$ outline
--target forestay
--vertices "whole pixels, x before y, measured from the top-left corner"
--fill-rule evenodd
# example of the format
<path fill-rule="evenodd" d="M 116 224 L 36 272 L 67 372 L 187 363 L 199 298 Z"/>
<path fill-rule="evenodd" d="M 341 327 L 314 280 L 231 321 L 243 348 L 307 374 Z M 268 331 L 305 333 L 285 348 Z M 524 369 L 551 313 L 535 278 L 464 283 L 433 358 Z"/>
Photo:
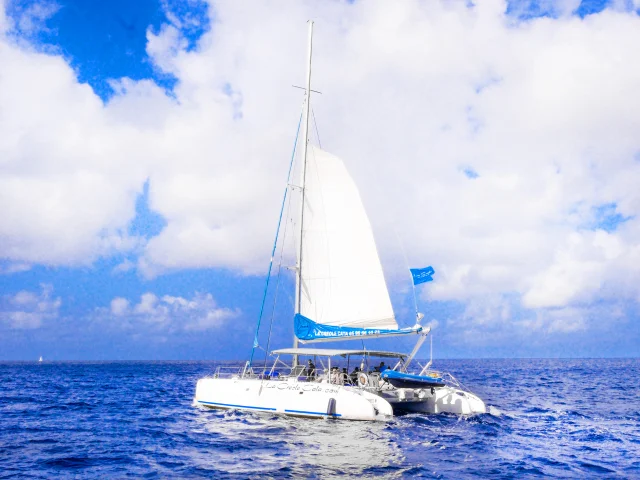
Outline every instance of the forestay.
<path fill-rule="evenodd" d="M 305 189 L 304 219 L 302 237 L 301 303 L 300 314 L 318 324 L 336 327 L 347 327 L 358 329 L 398 330 L 370 224 L 356 186 L 340 159 L 316 147 L 310 145 L 308 150 Z"/>

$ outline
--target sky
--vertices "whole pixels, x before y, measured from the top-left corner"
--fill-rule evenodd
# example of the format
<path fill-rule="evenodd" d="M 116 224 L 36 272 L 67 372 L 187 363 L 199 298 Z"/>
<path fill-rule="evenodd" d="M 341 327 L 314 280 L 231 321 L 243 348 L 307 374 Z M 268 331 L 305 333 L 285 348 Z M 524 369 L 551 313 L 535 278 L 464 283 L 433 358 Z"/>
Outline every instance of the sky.
<path fill-rule="evenodd" d="M 627 357 L 640 355 L 640 64 L 640 1 L 304 1 L 36 1 L 0 0 L 0 360 L 79 360 L 246 359 L 250 353 L 303 97 L 305 68 L 307 19 L 315 20 L 313 88 L 323 93 L 313 97 L 313 142 L 342 158 L 358 185 L 371 221 L 399 326 L 413 325 L 413 299 L 407 267 L 435 267 L 434 281 L 418 286 L 418 304 L 432 330 L 435 358 L 518 357 Z M 290 346 L 292 337 L 292 277 L 283 272 L 269 348 Z M 412 341 L 392 339 L 371 342 L 371 347 L 410 350 Z M 267 349 L 270 309 L 260 332 L 260 345 Z"/>

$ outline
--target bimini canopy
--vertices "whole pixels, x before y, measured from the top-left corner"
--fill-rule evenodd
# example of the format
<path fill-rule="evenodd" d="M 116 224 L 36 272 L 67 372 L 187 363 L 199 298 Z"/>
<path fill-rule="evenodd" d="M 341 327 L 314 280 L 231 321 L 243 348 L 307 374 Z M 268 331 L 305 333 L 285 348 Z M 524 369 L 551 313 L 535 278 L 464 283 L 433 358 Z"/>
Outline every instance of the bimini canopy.
<path fill-rule="evenodd" d="M 395 352 L 367 350 L 355 350 L 333 349 L 294 348 L 288 348 L 271 351 L 272 355 L 290 355 L 323 356 L 329 357 L 338 356 L 345 358 L 352 355 L 359 356 L 364 356 L 388 358 L 399 358 L 403 359 L 407 357 L 407 354 Z"/>

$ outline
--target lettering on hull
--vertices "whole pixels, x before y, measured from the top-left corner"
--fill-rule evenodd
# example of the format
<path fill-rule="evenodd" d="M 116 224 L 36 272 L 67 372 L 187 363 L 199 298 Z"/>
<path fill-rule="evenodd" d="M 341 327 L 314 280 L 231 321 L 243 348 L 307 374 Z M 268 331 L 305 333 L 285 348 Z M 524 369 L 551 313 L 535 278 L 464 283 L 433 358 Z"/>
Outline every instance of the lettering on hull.
<path fill-rule="evenodd" d="M 198 403 L 202 404 L 208 407 L 220 409 L 244 409 L 258 411 L 266 411 L 278 413 L 275 408 L 228 404 L 198 400 Z M 293 416 L 297 416 L 313 418 L 330 416 L 331 417 L 341 417 L 341 414 L 334 413 L 328 414 L 325 412 L 319 412 L 295 410 L 291 410 L 285 409 L 284 414 Z"/>

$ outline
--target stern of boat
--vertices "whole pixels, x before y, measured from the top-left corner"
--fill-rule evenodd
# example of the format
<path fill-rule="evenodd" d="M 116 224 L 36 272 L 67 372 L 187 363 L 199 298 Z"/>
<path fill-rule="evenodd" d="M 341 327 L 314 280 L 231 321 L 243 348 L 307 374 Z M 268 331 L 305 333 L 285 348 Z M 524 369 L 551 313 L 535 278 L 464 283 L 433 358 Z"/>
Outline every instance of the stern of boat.
<path fill-rule="evenodd" d="M 435 405 L 436 413 L 447 412 L 462 415 L 482 414 L 487 412 L 485 404 L 480 398 L 473 393 L 447 386 L 442 388 L 436 389 L 435 394 Z"/>
<path fill-rule="evenodd" d="M 398 412 L 427 413 L 431 414 L 444 413 L 451 413 L 459 415 L 469 415 L 486 413 L 486 407 L 483 401 L 479 397 L 472 393 L 449 386 L 432 389 L 399 389 L 392 391 L 385 392 L 385 397 L 393 407 L 394 411 Z"/>

